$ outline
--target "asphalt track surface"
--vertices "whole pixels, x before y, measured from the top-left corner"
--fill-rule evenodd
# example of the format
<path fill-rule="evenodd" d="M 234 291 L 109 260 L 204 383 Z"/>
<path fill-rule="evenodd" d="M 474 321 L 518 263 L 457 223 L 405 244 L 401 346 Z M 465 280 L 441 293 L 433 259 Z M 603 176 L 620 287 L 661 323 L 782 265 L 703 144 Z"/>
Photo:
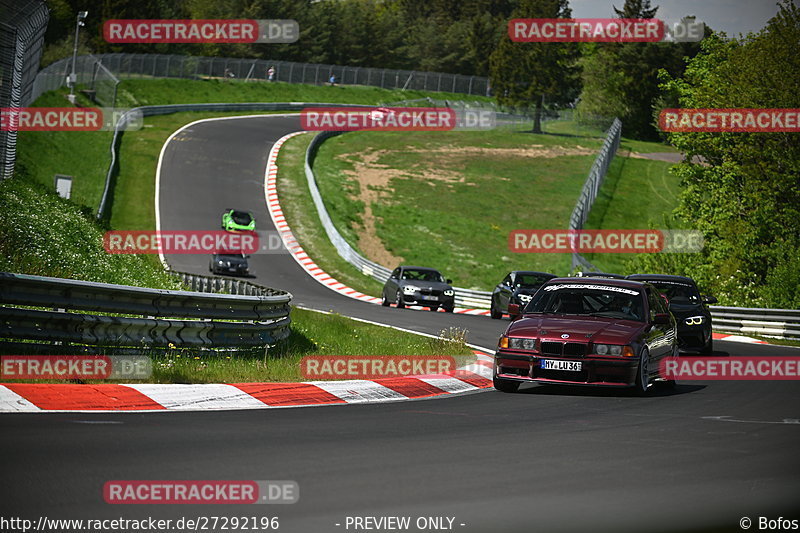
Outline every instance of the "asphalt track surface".
<path fill-rule="evenodd" d="M 1 517 L 120 518 L 223 516 L 279 516 L 280 531 L 313 532 L 355 531 L 345 527 L 347 516 L 410 516 L 413 524 L 418 517 L 454 517 L 454 531 L 740 531 L 739 518 L 750 516 L 756 530 L 759 516 L 800 519 L 800 382 L 696 382 L 680 384 L 675 391 L 656 389 L 643 399 L 618 391 L 533 385 L 513 395 L 490 391 L 450 398 L 396 403 L 246 411 L 133 414 L 0 414 L 2 477 Z M 216 229 L 223 208 L 232 207 L 254 211 L 261 230 L 272 226 L 264 204 L 263 181 L 267 154 L 274 140 L 300 127 L 297 118 L 271 117 L 197 123 L 174 138 L 165 154 L 161 178 L 161 229 Z M 251 260 L 259 282 L 292 291 L 298 304 L 432 333 L 450 325 L 469 329 L 469 341 L 491 348 L 507 323 L 483 317 L 382 308 L 339 295 L 312 280 L 288 255 L 254 255 Z M 292 505 L 187 506 L 108 505 L 103 501 L 102 486 L 107 480 L 296 480 L 300 486 L 300 501 Z M 798 356 L 797 349 L 716 341 L 716 356 Z M 175 268 L 206 273 L 207 257 L 173 256 L 167 258 Z"/>

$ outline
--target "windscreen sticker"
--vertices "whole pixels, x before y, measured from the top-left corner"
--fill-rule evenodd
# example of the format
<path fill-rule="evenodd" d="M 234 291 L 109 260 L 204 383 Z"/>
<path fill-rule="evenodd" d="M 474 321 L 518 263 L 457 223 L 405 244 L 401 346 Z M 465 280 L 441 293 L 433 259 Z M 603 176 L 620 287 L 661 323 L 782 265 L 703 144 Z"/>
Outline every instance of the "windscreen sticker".
<path fill-rule="evenodd" d="M 618 292 L 638 296 L 641 292 L 633 290 L 614 286 L 581 284 L 563 284 L 561 285 L 550 285 L 542 288 L 546 291 L 551 291 L 563 289 L 585 289 Z"/>

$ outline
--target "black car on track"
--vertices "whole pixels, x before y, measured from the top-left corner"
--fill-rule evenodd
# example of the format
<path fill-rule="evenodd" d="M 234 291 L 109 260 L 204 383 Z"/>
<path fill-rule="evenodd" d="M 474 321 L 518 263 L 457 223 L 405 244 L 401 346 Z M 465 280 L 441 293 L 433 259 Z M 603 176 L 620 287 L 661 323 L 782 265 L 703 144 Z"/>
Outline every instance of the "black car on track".
<path fill-rule="evenodd" d="M 212 255 L 209 265 L 209 271 L 213 274 L 238 275 L 246 276 L 250 274 L 248 260 L 249 256 L 239 253 L 221 253 Z"/>
<path fill-rule="evenodd" d="M 440 306 L 447 312 L 453 312 L 455 306 L 454 301 L 454 292 L 451 279 L 445 279 L 439 271 L 432 268 L 413 266 L 400 266 L 393 271 L 383 287 L 382 294 L 382 306 L 388 306 L 394 302 L 399 309 L 408 305 L 425 306 L 436 312 Z"/>
<path fill-rule="evenodd" d="M 521 308 L 530 301 L 533 295 L 545 282 L 556 277 L 556 275 L 549 273 L 534 271 L 512 271 L 496 286 L 491 295 L 491 307 L 490 316 L 495 319 L 501 319 L 504 313 L 508 313 L 508 304 L 518 304 Z"/>
<path fill-rule="evenodd" d="M 648 274 L 629 275 L 626 279 L 648 283 L 656 287 L 668 299 L 670 312 L 674 315 L 678 325 L 678 336 L 679 346 L 682 351 L 695 351 L 704 354 L 713 354 L 712 324 L 710 311 L 707 306 L 718 302 L 715 297 L 701 295 L 694 280 L 688 277 L 672 275 Z"/>

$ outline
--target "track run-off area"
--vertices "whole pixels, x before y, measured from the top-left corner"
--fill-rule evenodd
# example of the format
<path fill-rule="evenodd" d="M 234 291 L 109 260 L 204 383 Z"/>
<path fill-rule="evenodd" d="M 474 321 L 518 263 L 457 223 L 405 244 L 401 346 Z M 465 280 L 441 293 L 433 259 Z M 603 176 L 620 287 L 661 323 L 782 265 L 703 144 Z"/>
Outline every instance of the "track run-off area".
<path fill-rule="evenodd" d="M 740 531 L 740 518 L 750 517 L 756 529 L 759 516 L 800 518 L 797 495 L 800 491 L 800 384 L 796 381 L 711 381 L 680 383 L 675 390 L 656 388 L 644 399 L 618 390 L 532 386 L 510 395 L 491 390 L 427 400 L 287 409 L 138 413 L 24 413 L 0 415 L 3 482 L 2 515 L 31 518 L 172 518 L 206 516 L 278 516 L 281 532 L 347 532 L 347 517 L 426 517 L 450 517 L 454 531 Z M 216 229 L 224 208 L 253 211 L 260 231 L 276 231 L 265 197 L 265 175 L 272 144 L 301 127 L 298 116 L 270 115 L 199 121 L 171 136 L 160 160 L 156 206 L 161 230 Z M 477 315 L 392 309 L 338 293 L 313 278 L 291 254 L 253 254 L 249 261 L 258 283 L 291 291 L 294 304 L 434 335 L 449 327 L 466 328 L 470 344 L 492 348 L 508 323 Z M 293 480 L 299 485 L 299 502 L 288 505 L 110 505 L 103 500 L 103 484 L 110 480 Z M 798 356 L 797 348 L 716 340 L 715 356 Z M 209 264 L 206 256 L 171 255 L 164 258 L 174 270 L 205 274 Z"/>

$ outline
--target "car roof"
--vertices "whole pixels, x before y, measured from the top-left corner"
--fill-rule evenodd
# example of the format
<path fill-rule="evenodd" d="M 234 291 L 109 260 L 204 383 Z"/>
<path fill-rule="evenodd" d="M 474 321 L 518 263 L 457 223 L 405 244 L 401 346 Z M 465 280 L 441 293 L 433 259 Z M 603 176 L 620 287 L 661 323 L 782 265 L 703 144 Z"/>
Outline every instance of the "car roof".
<path fill-rule="evenodd" d="M 638 281 L 632 280 L 609 278 L 574 277 L 562 277 L 560 278 L 554 278 L 546 282 L 545 285 L 549 285 L 561 283 L 596 285 L 604 285 L 641 290 L 643 288 L 644 284 Z"/>
<path fill-rule="evenodd" d="M 677 281 L 689 284 L 696 285 L 696 282 L 690 277 L 674 275 L 656 274 L 633 274 L 626 277 L 626 279 L 634 280 L 655 281 Z"/>
<path fill-rule="evenodd" d="M 582 272 L 580 276 L 575 277 L 593 277 L 598 278 L 619 279 L 624 279 L 627 277 L 621 274 L 600 272 L 590 271 L 592 272 Z"/>

